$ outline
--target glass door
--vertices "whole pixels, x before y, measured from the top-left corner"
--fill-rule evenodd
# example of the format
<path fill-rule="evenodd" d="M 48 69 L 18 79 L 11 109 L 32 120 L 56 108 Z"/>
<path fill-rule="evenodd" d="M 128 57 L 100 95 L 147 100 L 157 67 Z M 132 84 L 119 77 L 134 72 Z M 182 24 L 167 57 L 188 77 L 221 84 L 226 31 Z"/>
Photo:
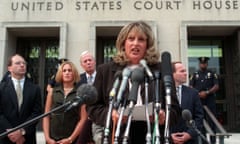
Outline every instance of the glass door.
<path fill-rule="evenodd" d="M 27 70 L 32 79 L 34 83 L 39 85 L 41 89 L 43 98 L 43 106 L 45 101 L 46 90 L 46 86 L 51 76 L 56 73 L 57 69 L 58 60 L 59 54 L 59 42 L 57 38 L 19 38 L 17 44 L 17 53 L 23 55 L 26 60 L 28 64 L 27 66 Z"/>

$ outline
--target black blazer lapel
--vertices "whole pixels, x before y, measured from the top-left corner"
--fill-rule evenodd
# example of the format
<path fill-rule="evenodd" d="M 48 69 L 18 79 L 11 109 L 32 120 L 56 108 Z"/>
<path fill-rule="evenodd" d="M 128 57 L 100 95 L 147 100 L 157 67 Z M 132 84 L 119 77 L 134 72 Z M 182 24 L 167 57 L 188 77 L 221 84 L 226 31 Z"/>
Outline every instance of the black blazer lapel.
<path fill-rule="evenodd" d="M 13 102 L 14 106 L 16 106 L 16 109 L 18 109 L 18 104 L 17 95 L 15 90 L 14 85 L 12 80 L 10 80 L 7 82 L 6 91 L 9 92 L 9 96 L 11 101 Z"/>
<path fill-rule="evenodd" d="M 85 71 L 84 73 L 80 74 L 80 84 L 87 83 L 87 79 Z"/>
<path fill-rule="evenodd" d="M 33 90 L 32 85 L 32 83 L 27 79 L 26 78 L 24 83 L 23 90 L 23 102 L 21 106 L 20 113 L 23 109 L 24 111 L 24 108 L 26 104 L 27 102 L 28 104 L 28 102 L 31 98 L 30 99 L 31 94 L 30 93 L 32 92 L 29 92 Z"/>
<path fill-rule="evenodd" d="M 184 108 L 184 106 L 188 105 L 187 104 L 187 100 L 188 102 L 187 97 L 188 99 L 188 94 L 186 90 L 186 87 L 182 85 L 181 98 L 181 107 Z"/>

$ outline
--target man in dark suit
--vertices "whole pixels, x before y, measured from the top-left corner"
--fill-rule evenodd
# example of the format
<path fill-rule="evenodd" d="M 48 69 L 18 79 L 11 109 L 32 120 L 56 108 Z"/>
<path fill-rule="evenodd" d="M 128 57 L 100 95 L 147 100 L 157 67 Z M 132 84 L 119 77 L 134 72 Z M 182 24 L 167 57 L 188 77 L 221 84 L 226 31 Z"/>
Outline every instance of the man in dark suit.
<path fill-rule="evenodd" d="M 195 122 L 196 126 L 198 130 L 202 130 L 203 124 L 203 116 L 204 118 L 203 110 L 199 96 L 197 90 L 194 89 L 187 86 L 183 85 L 187 80 L 187 74 L 186 69 L 182 63 L 180 62 L 176 62 L 172 64 L 173 74 L 174 79 L 177 90 L 176 90 L 179 101 L 180 107 L 181 105 L 182 110 L 187 109 L 192 113 L 192 118 Z M 197 138 L 198 134 L 194 129 L 189 126 L 187 126 L 186 122 L 182 119 L 177 125 L 173 127 L 171 136 L 173 141 L 173 143 L 182 144 L 193 144 L 197 143 L 198 139 Z"/>
<path fill-rule="evenodd" d="M 91 85 L 93 84 L 96 74 L 96 68 L 95 70 L 96 63 L 95 59 L 91 53 L 87 51 L 85 51 L 81 53 L 80 58 L 80 64 L 82 68 L 83 68 L 85 72 L 81 73 L 80 76 L 80 81 L 78 85 L 80 85 L 86 83 L 90 84 Z M 96 130 L 92 130 L 92 122 L 89 118 L 85 125 L 84 132 L 80 134 L 78 139 L 78 143 L 82 143 L 91 142 L 93 141 L 93 137 L 92 135 L 93 131 L 95 134 Z"/>
<path fill-rule="evenodd" d="M 32 83 L 31 80 L 25 77 L 26 71 L 26 63 L 23 57 L 17 54 L 9 58 L 8 64 L 8 70 L 11 75 L 8 79 L 0 84 L 0 134 L 7 131 L 27 121 L 36 117 L 42 113 L 41 99 L 41 95 L 40 88 Z M 5 137 L 0 140 L 0 144 L 36 144 L 36 126 L 37 122 L 35 123 L 17 130 L 9 134 Z"/>

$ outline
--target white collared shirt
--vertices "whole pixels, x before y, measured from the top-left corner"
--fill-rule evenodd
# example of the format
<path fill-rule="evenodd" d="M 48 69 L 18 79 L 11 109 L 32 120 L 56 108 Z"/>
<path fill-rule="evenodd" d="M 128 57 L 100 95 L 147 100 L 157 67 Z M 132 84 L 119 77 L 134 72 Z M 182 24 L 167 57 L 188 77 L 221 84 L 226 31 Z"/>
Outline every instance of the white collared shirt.
<path fill-rule="evenodd" d="M 181 105 L 182 91 L 182 85 L 180 85 L 176 87 L 176 92 L 179 102 L 180 106 Z"/>
<path fill-rule="evenodd" d="M 17 89 L 18 81 L 20 81 L 12 77 L 11 79 L 12 79 L 15 89 L 16 90 Z M 23 86 L 25 81 L 25 77 L 20 80 L 21 89 L 23 90 Z"/>

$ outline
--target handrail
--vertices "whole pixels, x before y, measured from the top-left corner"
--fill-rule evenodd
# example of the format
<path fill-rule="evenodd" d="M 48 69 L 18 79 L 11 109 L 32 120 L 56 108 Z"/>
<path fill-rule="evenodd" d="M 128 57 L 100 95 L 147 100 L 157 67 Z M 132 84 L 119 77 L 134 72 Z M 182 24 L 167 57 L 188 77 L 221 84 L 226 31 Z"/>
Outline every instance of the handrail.
<path fill-rule="evenodd" d="M 209 134 L 209 135 L 218 137 L 219 138 L 219 142 L 220 144 L 224 144 L 224 139 L 225 137 L 230 138 L 228 137 L 232 135 L 228 133 L 227 132 L 215 117 L 213 114 L 205 104 L 203 107 L 206 112 L 210 118 L 216 126 L 219 131 L 219 132 L 215 134 L 209 125 L 204 118 L 203 124 L 204 122 L 204 126 L 206 130 Z"/>
<path fill-rule="evenodd" d="M 215 134 L 209 125 L 206 121 L 205 118 L 203 121 L 204 127 L 208 133 L 210 135 L 214 136 Z"/>

